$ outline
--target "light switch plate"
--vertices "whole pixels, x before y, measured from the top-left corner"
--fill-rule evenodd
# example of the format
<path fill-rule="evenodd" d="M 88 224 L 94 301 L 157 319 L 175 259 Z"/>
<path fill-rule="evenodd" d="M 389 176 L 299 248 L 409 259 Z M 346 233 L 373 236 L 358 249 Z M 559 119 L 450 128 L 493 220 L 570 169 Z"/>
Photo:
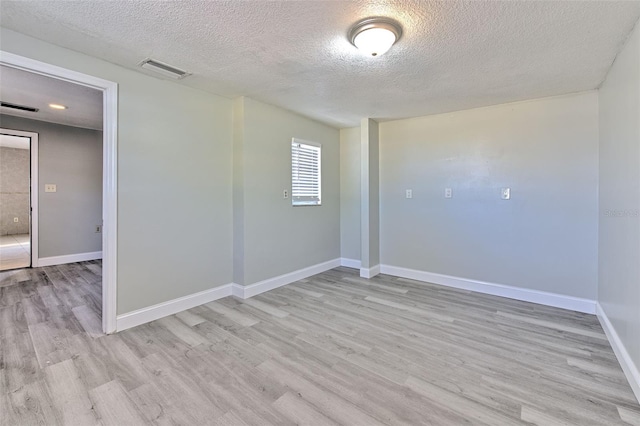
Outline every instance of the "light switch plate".
<path fill-rule="evenodd" d="M 510 198 L 510 188 L 502 188 L 501 191 L 501 198 L 504 200 L 509 200 Z"/>
<path fill-rule="evenodd" d="M 45 192 L 52 193 L 53 193 L 57 192 L 57 188 L 56 184 L 45 184 Z"/>

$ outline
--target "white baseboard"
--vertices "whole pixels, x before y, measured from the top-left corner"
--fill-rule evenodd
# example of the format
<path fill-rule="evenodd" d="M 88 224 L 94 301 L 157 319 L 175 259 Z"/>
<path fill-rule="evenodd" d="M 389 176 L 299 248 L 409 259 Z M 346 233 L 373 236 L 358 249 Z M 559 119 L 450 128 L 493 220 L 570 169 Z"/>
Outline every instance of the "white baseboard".
<path fill-rule="evenodd" d="M 233 295 L 242 299 L 246 299 L 262 293 L 291 283 L 326 271 L 337 267 L 341 265 L 341 259 L 338 258 L 292 272 L 245 286 L 237 284 L 233 284 Z"/>
<path fill-rule="evenodd" d="M 596 304 L 595 300 L 580 298 L 558 294 L 492 283 L 410 269 L 386 265 L 381 265 L 381 273 L 455 288 L 462 289 L 524 301 L 571 310 L 585 313 L 596 314 Z"/>
<path fill-rule="evenodd" d="M 116 323 L 116 328 L 118 332 L 168 316 L 219 299 L 232 295 L 232 284 L 227 284 L 222 286 L 189 295 L 120 315 L 117 316 Z"/>
<path fill-rule="evenodd" d="M 340 258 L 325 262 L 246 286 L 232 283 L 168 301 L 117 316 L 116 327 L 117 331 L 121 331 L 165 317 L 213 301 L 230 296 L 246 299 L 259 294 L 340 266 Z"/>
<path fill-rule="evenodd" d="M 244 299 L 244 286 L 241 285 L 236 283 L 232 283 L 232 296 L 242 299 Z"/>
<path fill-rule="evenodd" d="M 630 385 L 635 395 L 636 399 L 640 402 L 640 372 L 638 367 L 634 362 L 612 324 L 603 309 L 599 302 L 597 305 L 597 316 L 617 358 Z"/>
<path fill-rule="evenodd" d="M 357 269 L 361 269 L 361 262 L 360 260 L 344 258 L 340 258 L 340 265 L 346 267 Z"/>
<path fill-rule="evenodd" d="M 360 268 L 360 277 L 369 279 L 381 273 L 381 265 L 377 264 L 370 268 Z"/>
<path fill-rule="evenodd" d="M 58 265 L 93 260 L 102 259 L 102 251 L 98 251 L 96 252 L 92 252 L 68 255 L 40 258 L 37 261 L 37 266 L 40 267 Z"/>

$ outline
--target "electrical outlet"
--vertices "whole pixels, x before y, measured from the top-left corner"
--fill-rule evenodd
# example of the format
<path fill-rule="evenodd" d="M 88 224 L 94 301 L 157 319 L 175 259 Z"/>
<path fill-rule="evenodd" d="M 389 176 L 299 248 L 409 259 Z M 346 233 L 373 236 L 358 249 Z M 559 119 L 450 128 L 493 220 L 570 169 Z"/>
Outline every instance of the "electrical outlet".
<path fill-rule="evenodd" d="M 96 233 L 101 233 L 102 231 L 102 227 L 101 225 L 96 225 L 95 232 Z"/>
<path fill-rule="evenodd" d="M 406 192 L 406 197 L 407 199 L 411 199 L 412 197 L 412 191 L 411 189 L 407 189 Z"/>
<path fill-rule="evenodd" d="M 501 199 L 505 200 L 509 200 L 510 198 L 510 188 L 502 188 L 501 191 Z"/>
<path fill-rule="evenodd" d="M 444 193 L 445 198 L 452 198 L 452 189 L 450 188 L 445 188 L 445 195 Z"/>
<path fill-rule="evenodd" d="M 19 222 L 19 218 L 18 217 L 14 217 L 13 220 L 14 224 L 15 223 Z"/>
<path fill-rule="evenodd" d="M 283 198 L 286 199 L 289 197 L 289 193 L 287 189 L 286 189 L 284 190 L 283 191 Z"/>
<path fill-rule="evenodd" d="M 53 193 L 57 192 L 57 188 L 56 184 L 45 184 L 45 192 L 49 193 Z"/>

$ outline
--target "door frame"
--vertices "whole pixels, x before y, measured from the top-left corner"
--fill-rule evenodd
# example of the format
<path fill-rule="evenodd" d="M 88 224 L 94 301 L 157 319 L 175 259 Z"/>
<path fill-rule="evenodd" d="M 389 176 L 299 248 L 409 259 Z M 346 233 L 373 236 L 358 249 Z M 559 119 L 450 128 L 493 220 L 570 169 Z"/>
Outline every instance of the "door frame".
<path fill-rule="evenodd" d="M 30 215 L 30 237 L 31 241 L 30 246 L 30 265 L 37 268 L 39 259 L 38 252 L 38 181 L 38 133 L 4 128 L 0 128 L 0 134 L 30 138 Z"/>
<path fill-rule="evenodd" d="M 103 93 L 103 217 L 102 250 L 103 259 L 102 264 L 102 326 L 105 333 L 109 334 L 116 332 L 117 298 L 117 140 L 118 118 L 118 84 L 114 82 L 35 60 L 0 50 L 0 65 L 6 66 L 66 81 L 99 90 Z"/>

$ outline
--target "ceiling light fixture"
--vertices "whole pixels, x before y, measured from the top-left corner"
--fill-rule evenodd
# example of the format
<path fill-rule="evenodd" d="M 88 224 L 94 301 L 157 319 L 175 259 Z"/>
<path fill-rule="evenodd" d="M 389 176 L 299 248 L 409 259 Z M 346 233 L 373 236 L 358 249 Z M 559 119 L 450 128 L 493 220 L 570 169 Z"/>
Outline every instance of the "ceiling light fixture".
<path fill-rule="evenodd" d="M 389 18 L 381 17 L 373 17 L 359 21 L 353 26 L 349 32 L 349 41 L 355 46 L 366 54 L 372 56 L 380 56 L 389 50 L 395 42 L 399 40 L 402 34 L 402 29 L 399 23 Z"/>
<path fill-rule="evenodd" d="M 53 109 L 61 110 L 65 110 L 69 107 L 62 105 L 58 104 L 54 104 L 53 103 L 49 104 L 49 107 Z"/>

